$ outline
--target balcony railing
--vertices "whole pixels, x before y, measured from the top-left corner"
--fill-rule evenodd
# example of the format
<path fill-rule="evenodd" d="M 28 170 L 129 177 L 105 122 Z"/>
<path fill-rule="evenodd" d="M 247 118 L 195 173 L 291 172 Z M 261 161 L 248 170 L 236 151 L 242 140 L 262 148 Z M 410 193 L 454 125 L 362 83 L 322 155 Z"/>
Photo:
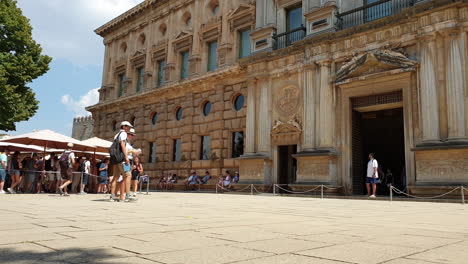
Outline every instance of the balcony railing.
<path fill-rule="evenodd" d="M 382 18 L 393 15 L 399 13 L 404 9 L 414 5 L 417 0 L 383 0 L 364 5 L 358 8 L 353 9 L 346 12 L 340 13 L 337 14 L 338 22 L 337 26 L 339 30 L 348 28 L 363 24 Z"/>
<path fill-rule="evenodd" d="M 273 36 L 274 44 L 273 42 L 273 47 L 276 51 L 276 49 L 281 49 L 287 47 L 291 45 L 295 42 L 302 40 L 305 37 L 306 33 L 306 29 L 302 24 L 301 27 L 299 27 L 290 31 L 278 34 L 274 34 Z"/>

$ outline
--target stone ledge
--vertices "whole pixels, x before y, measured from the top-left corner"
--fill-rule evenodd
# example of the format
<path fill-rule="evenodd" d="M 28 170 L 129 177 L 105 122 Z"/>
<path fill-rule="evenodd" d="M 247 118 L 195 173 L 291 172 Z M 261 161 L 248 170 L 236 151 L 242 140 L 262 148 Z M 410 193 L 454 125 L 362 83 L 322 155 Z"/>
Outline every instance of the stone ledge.
<path fill-rule="evenodd" d="M 415 146 L 417 147 L 411 148 L 411 151 L 422 151 L 441 150 L 462 149 L 468 149 L 468 142 L 442 142 L 440 143 L 433 143 L 419 144 Z"/>
<path fill-rule="evenodd" d="M 340 155 L 339 153 L 334 150 L 316 150 L 312 151 L 303 151 L 292 155 L 294 158 L 299 157 L 306 157 L 323 156 L 329 156 L 336 157 Z"/>

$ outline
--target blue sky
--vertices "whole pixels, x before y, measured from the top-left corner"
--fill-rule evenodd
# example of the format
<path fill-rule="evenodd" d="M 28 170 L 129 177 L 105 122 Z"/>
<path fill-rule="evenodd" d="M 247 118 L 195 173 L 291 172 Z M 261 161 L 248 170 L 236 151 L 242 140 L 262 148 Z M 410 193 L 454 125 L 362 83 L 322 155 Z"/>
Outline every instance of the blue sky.
<path fill-rule="evenodd" d="M 102 42 L 102 38 L 93 32 L 96 28 L 141 2 L 143 0 L 18 0 L 18 5 L 22 10 L 24 15 L 29 18 L 33 29 L 33 38 L 43 47 L 43 53 L 53 58 L 49 72 L 35 80 L 29 86 L 36 92 L 36 98 L 40 101 L 38 113 L 28 121 L 17 123 L 17 130 L 6 132 L 11 135 L 15 135 L 30 132 L 35 129 L 50 129 L 71 136 L 73 117 L 89 115 L 90 113 L 85 111 L 84 107 L 97 103 L 98 97 L 97 89 L 101 84 L 104 49 Z"/>

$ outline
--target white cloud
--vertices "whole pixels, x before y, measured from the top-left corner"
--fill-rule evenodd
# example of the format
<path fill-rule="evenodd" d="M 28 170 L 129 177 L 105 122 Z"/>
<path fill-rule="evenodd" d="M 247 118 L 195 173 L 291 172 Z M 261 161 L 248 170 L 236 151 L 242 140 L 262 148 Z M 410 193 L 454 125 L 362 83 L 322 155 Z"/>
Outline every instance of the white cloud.
<path fill-rule="evenodd" d="M 98 88 L 88 91 L 85 95 L 81 96 L 78 100 L 76 100 L 71 96 L 68 94 L 62 96 L 61 99 L 61 103 L 66 106 L 67 109 L 74 112 L 76 117 L 81 116 L 86 116 L 90 114 L 89 112 L 85 110 L 85 107 L 98 103 L 99 97 Z"/>
<path fill-rule="evenodd" d="M 95 29 L 143 1 L 144 0 L 45 0 L 18 0 L 18 6 L 23 10 L 23 14 L 30 19 L 33 27 L 33 37 L 44 48 L 44 53 L 57 59 L 65 59 L 70 61 L 74 64 L 82 66 L 87 65 L 101 65 L 104 53 L 102 38 L 94 33 Z"/>

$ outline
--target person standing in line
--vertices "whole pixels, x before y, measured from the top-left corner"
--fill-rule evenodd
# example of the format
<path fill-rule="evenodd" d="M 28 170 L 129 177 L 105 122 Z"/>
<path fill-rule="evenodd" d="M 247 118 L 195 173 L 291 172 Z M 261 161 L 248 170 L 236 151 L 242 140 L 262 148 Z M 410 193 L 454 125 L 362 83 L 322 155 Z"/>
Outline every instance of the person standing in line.
<path fill-rule="evenodd" d="M 128 138 L 126 142 L 126 147 L 130 164 L 130 177 L 126 177 L 124 187 L 125 185 L 125 200 L 133 200 L 137 197 L 131 195 L 132 173 L 132 169 L 134 162 L 134 158 L 138 156 L 139 154 L 137 150 L 133 147 L 131 143 L 133 140 L 136 134 L 135 133 L 135 129 L 131 128 L 128 133 Z"/>
<path fill-rule="evenodd" d="M 82 180 L 81 185 L 80 194 L 86 194 L 85 190 L 85 186 L 88 184 L 89 180 L 89 174 L 91 170 L 91 164 L 89 160 L 85 157 L 83 157 L 82 166 L 83 167 L 82 172 L 83 177 Z"/>
<path fill-rule="evenodd" d="M 140 176 L 143 172 L 143 166 L 140 161 L 140 159 L 137 155 L 135 158 L 134 156 L 134 160 L 132 168 L 132 191 L 131 195 L 136 198 L 136 194 Z"/>
<path fill-rule="evenodd" d="M 378 177 L 378 163 L 376 159 L 374 157 L 374 153 L 371 153 L 368 155 L 369 161 L 367 165 L 367 172 L 366 183 L 367 193 L 370 198 L 376 198 L 376 185 Z M 372 195 L 371 192 L 371 186 L 372 188 Z"/>
<path fill-rule="evenodd" d="M 31 191 L 31 187 L 34 182 L 35 178 L 35 170 L 34 166 L 36 162 L 37 157 L 37 153 L 33 153 L 33 157 L 27 157 L 23 160 L 24 164 L 23 167 L 24 173 L 24 177 L 23 177 L 25 182 L 23 186 L 23 192 L 26 193 L 30 191 Z"/>
<path fill-rule="evenodd" d="M 100 193 L 105 193 L 106 189 L 106 186 L 108 182 L 108 171 L 109 159 L 107 158 L 105 158 L 103 162 L 100 162 L 100 165 L 98 171 L 99 178 L 98 179 L 99 184 L 97 192 Z"/>
<path fill-rule="evenodd" d="M 59 191 L 59 187 L 62 183 L 61 171 L 59 163 L 59 157 L 57 156 L 54 157 L 53 167 L 55 174 L 56 178 L 55 185 L 55 193 L 57 194 L 61 193 Z"/>
<path fill-rule="evenodd" d="M 47 192 L 51 193 L 55 192 L 55 188 L 56 180 L 55 170 L 53 169 L 53 165 L 55 157 L 55 153 L 51 153 L 49 159 L 46 159 L 45 162 L 45 167 L 46 175 L 48 179 L 48 183 L 46 187 Z"/>
<path fill-rule="evenodd" d="M 116 193 L 117 191 L 117 182 L 120 176 L 122 175 L 124 179 L 120 184 L 120 194 L 119 201 L 125 201 L 125 184 L 127 177 L 131 177 L 130 162 L 127 151 L 127 145 L 128 133 L 133 127 L 131 123 L 127 121 L 123 121 L 120 126 L 121 130 L 115 135 L 114 140 L 117 140 L 120 145 L 120 148 L 122 152 L 124 159 L 122 163 L 112 165 L 113 176 L 111 191 L 110 201 L 114 201 L 114 199 L 117 199 Z"/>
<path fill-rule="evenodd" d="M 21 163 L 19 159 L 19 154 L 21 154 L 17 151 L 15 151 L 11 159 L 11 175 L 12 183 L 10 187 L 8 190 L 11 194 L 15 194 L 16 193 L 15 188 L 20 184 L 21 180 L 22 179 L 20 170 L 22 166 L 21 167 Z"/>
<path fill-rule="evenodd" d="M 67 187 L 68 185 L 72 183 L 72 177 L 73 169 L 75 165 L 75 156 L 73 152 L 72 153 L 72 149 L 74 145 L 72 143 L 68 143 L 67 148 L 68 146 L 68 149 L 62 153 L 62 154 L 59 159 L 59 165 L 61 169 L 61 176 L 63 183 L 59 187 L 59 191 L 61 195 L 68 196 Z"/>
<path fill-rule="evenodd" d="M 3 190 L 6 177 L 7 168 L 8 160 L 8 156 L 7 158 L 8 151 L 5 151 L 5 153 L 0 152 L 0 194 L 5 194 L 5 191 Z"/>
<path fill-rule="evenodd" d="M 42 184 L 45 177 L 44 162 L 44 157 L 38 157 L 36 160 L 34 167 L 36 171 L 35 175 L 36 189 L 36 193 L 41 193 L 42 191 Z"/>

